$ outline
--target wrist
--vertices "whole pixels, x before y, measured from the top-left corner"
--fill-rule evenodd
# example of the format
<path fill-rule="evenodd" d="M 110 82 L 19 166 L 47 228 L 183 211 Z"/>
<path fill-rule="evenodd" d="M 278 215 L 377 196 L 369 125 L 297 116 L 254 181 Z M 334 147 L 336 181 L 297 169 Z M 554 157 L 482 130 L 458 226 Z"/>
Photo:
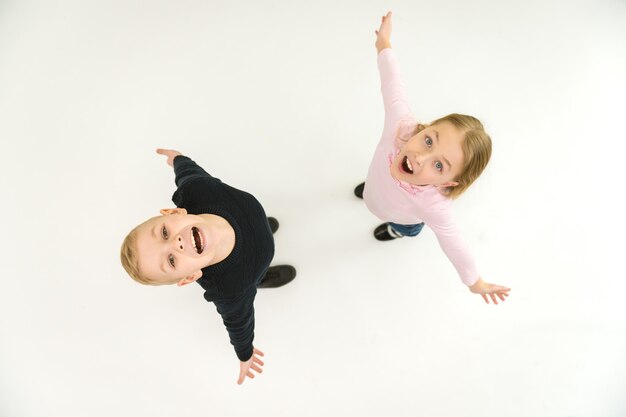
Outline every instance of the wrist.
<path fill-rule="evenodd" d="M 391 45 L 389 41 L 388 40 L 385 40 L 381 41 L 377 41 L 376 44 L 377 53 L 379 53 L 385 49 L 391 48 Z"/>
<path fill-rule="evenodd" d="M 484 283 L 480 277 L 479 277 L 477 281 L 469 287 L 470 291 L 475 292 L 479 292 L 482 287 L 484 284 Z"/>

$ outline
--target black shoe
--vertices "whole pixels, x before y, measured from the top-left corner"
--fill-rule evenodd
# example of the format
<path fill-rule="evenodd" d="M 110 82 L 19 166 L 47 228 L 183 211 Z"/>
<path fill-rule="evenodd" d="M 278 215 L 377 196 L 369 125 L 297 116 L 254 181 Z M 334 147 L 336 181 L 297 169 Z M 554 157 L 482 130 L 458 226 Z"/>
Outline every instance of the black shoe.
<path fill-rule="evenodd" d="M 354 195 L 361 199 L 363 198 L 363 193 L 365 184 L 364 182 L 360 184 L 354 189 Z"/>
<path fill-rule="evenodd" d="M 257 288 L 275 288 L 283 286 L 289 283 L 295 278 L 296 274 L 296 270 L 293 266 L 289 265 L 281 265 L 277 266 L 270 266 L 265 276 L 262 281 L 258 284 Z"/>
<path fill-rule="evenodd" d="M 277 219 L 272 217 L 268 217 L 268 223 L 269 223 L 272 234 L 273 234 L 277 231 L 279 227 L 279 223 Z"/>
<path fill-rule="evenodd" d="M 402 236 L 398 235 L 391 230 L 389 223 L 383 223 L 376 228 L 374 232 L 374 236 L 377 240 L 382 241 L 386 241 L 393 240 L 397 238 Z"/>

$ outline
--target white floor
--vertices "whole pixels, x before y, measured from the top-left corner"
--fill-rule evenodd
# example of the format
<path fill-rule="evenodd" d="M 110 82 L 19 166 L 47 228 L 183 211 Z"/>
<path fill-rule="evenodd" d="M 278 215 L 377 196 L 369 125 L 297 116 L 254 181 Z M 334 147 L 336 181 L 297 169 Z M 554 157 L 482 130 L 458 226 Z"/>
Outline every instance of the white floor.
<path fill-rule="evenodd" d="M 0 4 L 0 149 L 2 284 L 0 288 L 0 417 L 200 416 L 489 416 L 622 417 L 626 414 L 626 329 L 623 176 L 626 146 L 626 3 L 622 1 L 342 1 L 126 1 L 64 0 L 55 2 L 2 0 Z M 264 374 L 237 386 L 238 362 L 214 307 L 204 301 L 200 287 L 141 287 L 125 275 L 118 257 L 122 238 L 135 225 L 167 206 L 174 188 L 172 171 L 154 151 L 157 146 L 179 149 L 226 182 L 255 194 L 282 225 L 276 236 L 276 263 L 291 263 L 298 268 L 298 279 L 285 288 L 261 292 L 256 299 L 256 345 L 267 353 Z M 351 192 L 364 179 L 383 121 L 374 46 L 374 30 L 386 10 L 394 10 L 393 44 L 400 61 L 415 114 L 425 122 L 455 111 L 479 116 L 494 139 L 494 156 L 483 176 L 456 204 L 455 213 L 485 280 L 513 287 L 507 303 L 488 306 L 462 284 L 428 228 L 417 238 L 380 244 L 370 234 L 379 222 Z"/>

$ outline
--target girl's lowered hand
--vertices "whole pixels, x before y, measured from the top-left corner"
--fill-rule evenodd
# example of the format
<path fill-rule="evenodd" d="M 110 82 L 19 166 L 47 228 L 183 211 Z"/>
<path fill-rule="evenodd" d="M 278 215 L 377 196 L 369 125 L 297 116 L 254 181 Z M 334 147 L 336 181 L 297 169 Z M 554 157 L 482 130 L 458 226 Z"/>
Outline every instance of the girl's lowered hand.
<path fill-rule="evenodd" d="M 263 372 L 262 367 L 265 363 L 257 356 L 264 356 L 264 353 L 257 349 L 253 347 L 253 353 L 249 360 L 244 362 L 240 361 L 240 371 L 239 378 L 237 384 L 241 385 L 244 381 L 245 377 L 253 378 L 256 376 L 252 373 L 252 369 L 253 370 L 260 374 Z"/>
<path fill-rule="evenodd" d="M 497 297 L 504 301 L 509 294 L 510 288 L 484 282 L 480 277 L 478 281 L 471 286 L 469 288 L 472 293 L 480 294 L 488 305 L 489 303 L 488 295 L 490 297 L 494 304 L 498 304 Z"/>
<path fill-rule="evenodd" d="M 377 37 L 375 45 L 379 54 L 383 49 L 391 48 L 390 39 L 392 28 L 392 20 L 391 22 L 392 13 L 390 10 L 386 15 L 382 17 L 381 25 L 378 30 L 374 30 Z"/>
<path fill-rule="evenodd" d="M 167 161 L 166 161 L 168 165 L 173 167 L 173 161 L 176 156 L 182 155 L 181 153 L 175 150 L 165 149 L 159 148 L 155 151 L 159 154 L 167 156 Z"/>

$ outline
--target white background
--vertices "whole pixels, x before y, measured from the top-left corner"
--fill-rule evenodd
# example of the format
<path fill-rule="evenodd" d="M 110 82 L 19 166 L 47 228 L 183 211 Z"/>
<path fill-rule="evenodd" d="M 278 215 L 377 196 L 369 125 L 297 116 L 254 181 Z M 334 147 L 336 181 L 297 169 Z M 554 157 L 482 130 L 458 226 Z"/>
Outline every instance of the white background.
<path fill-rule="evenodd" d="M 626 3 L 622 1 L 314 1 L 0 1 L 1 274 L 0 301 L 0 417 L 63 416 L 489 416 L 620 417 L 626 415 L 626 329 L 623 196 L 626 92 Z M 285 288 L 261 291 L 256 300 L 256 346 L 267 353 L 264 374 L 237 386 L 238 362 L 214 306 L 204 301 L 200 286 L 146 288 L 127 278 L 119 262 L 119 246 L 130 228 L 172 204 L 173 174 L 155 147 L 178 148 L 224 182 L 253 193 L 280 222 L 274 262 L 295 264 L 299 277 Z M 493 307 L 466 290 L 428 228 L 417 238 L 380 243 L 370 235 L 379 222 L 351 192 L 364 178 L 382 127 L 383 116 L 374 45 L 374 30 L 387 9 L 394 10 L 394 44 L 415 116 L 426 122 L 455 111 L 479 116 L 494 140 L 494 156 L 482 177 L 455 203 L 455 215 L 485 280 L 512 287 L 508 302 Z"/>

